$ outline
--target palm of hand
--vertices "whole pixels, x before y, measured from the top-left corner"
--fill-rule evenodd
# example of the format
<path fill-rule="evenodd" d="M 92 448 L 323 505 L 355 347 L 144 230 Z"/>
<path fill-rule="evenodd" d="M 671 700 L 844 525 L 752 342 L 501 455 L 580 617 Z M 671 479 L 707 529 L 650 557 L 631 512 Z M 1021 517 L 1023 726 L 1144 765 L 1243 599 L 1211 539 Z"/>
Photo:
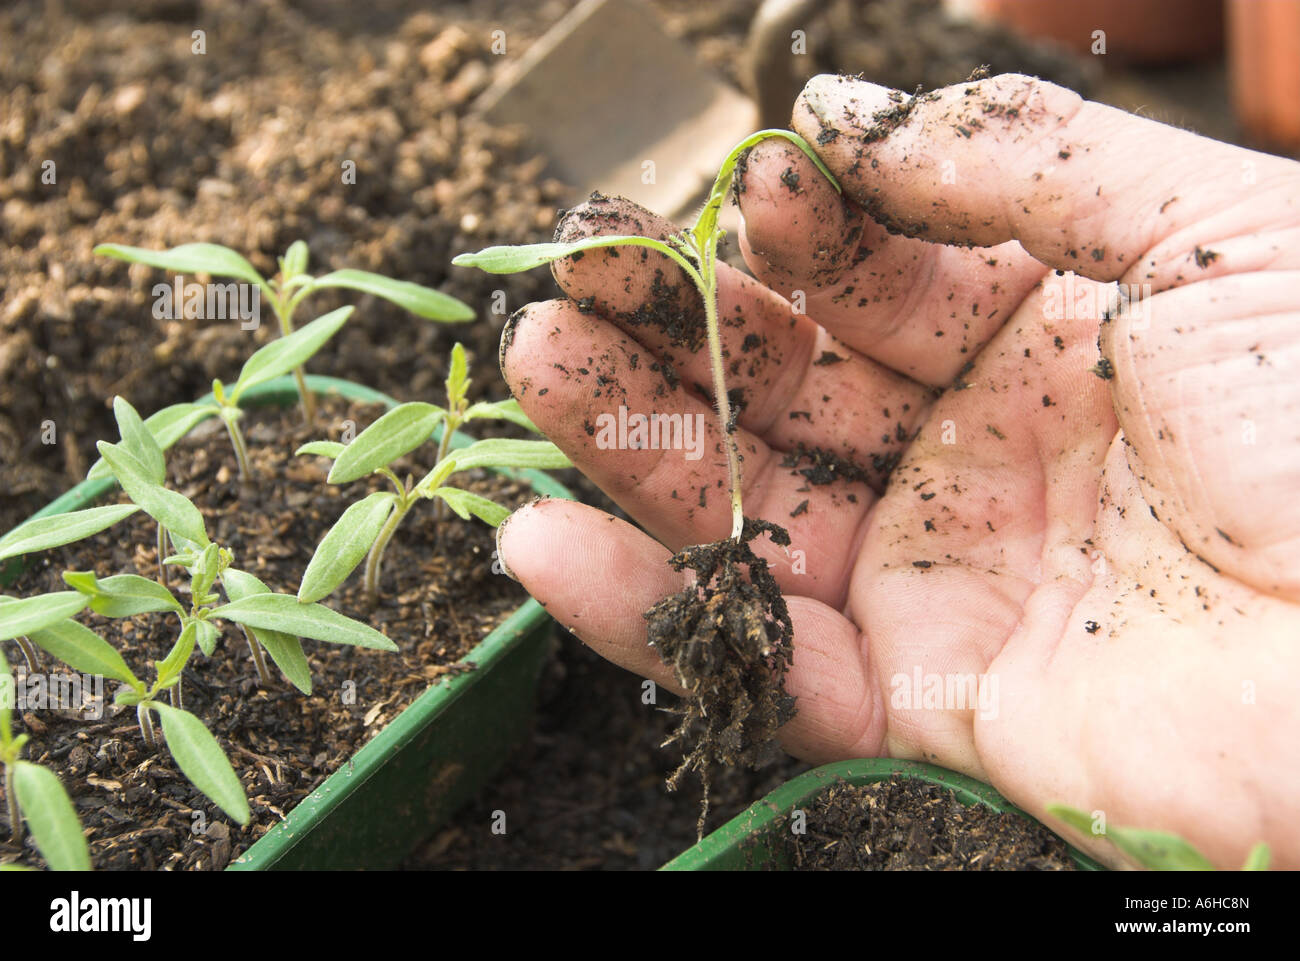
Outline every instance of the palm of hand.
<path fill-rule="evenodd" d="M 810 761 L 879 754 L 920 758 L 983 777 L 1034 814 L 1052 800 L 1104 811 L 1109 822 L 1178 831 L 1219 864 L 1238 865 L 1253 840 L 1270 839 L 1278 865 L 1295 865 L 1300 839 L 1288 811 L 1296 790 L 1294 681 L 1300 674 L 1300 516 L 1290 496 L 1300 472 L 1300 389 L 1286 371 L 1300 358 L 1293 293 L 1300 204 L 1295 166 L 1257 157 L 1263 188 L 1230 194 L 1246 154 L 1098 107 L 1023 78 L 994 78 L 973 105 L 968 86 L 921 105 L 885 138 L 856 137 L 872 114 L 859 89 L 811 88 L 795 109 L 795 128 L 811 141 L 829 125 L 846 133 L 825 143 L 823 158 L 874 216 L 925 240 L 896 236 L 833 197 L 807 160 L 779 143 L 756 149 L 745 177 L 743 252 L 765 287 L 733 272 L 722 276 L 721 317 L 744 317 L 726 331 L 733 384 L 745 390 L 746 510 L 790 527 L 795 555 L 771 553 L 796 622 L 796 661 L 787 684 L 801 701 L 784 743 Z M 690 290 L 672 291 L 671 271 L 643 254 L 634 263 L 604 253 L 556 270 L 571 299 L 534 307 L 515 328 L 503 367 L 525 410 L 661 542 L 675 548 L 727 531 L 717 458 L 686 462 L 651 451 L 606 451 L 591 442 L 594 412 L 621 402 L 634 411 L 664 407 L 663 360 L 685 384 L 708 381 L 690 347 Z M 658 544 L 592 510 L 555 504 L 512 521 L 502 544 L 511 567 L 553 613 L 611 659 L 671 686 L 645 641 L 638 614 L 673 585 Z M 664 234 L 672 227 L 628 206 L 592 204 L 565 223 L 570 231 Z M 877 467 L 862 480 L 815 486 L 782 459 L 801 445 Z M 988 103 L 1020 108 L 981 144 L 952 132 L 962 111 L 1007 118 Z M 1164 158 L 1196 153 L 1196 162 L 1129 173 L 1103 161 L 1138 147 Z M 1101 321 L 1113 278 L 1146 299 Z M 947 157 L 977 189 L 945 194 L 935 171 Z M 676 297 L 680 312 L 650 318 L 640 304 Z M 1050 176 L 1074 157 L 1068 197 Z M 1097 377 L 1098 337 L 1115 379 Z M 1071 267 L 1096 279 L 1057 275 L 1043 263 Z M 622 379 L 574 377 L 602 365 Z M 972 251 L 931 243 L 948 239 L 981 245 Z M 544 558 L 562 557 L 570 570 L 562 578 Z M 773 290 L 807 307 L 799 316 Z M 653 375 L 636 357 L 658 358 Z"/>

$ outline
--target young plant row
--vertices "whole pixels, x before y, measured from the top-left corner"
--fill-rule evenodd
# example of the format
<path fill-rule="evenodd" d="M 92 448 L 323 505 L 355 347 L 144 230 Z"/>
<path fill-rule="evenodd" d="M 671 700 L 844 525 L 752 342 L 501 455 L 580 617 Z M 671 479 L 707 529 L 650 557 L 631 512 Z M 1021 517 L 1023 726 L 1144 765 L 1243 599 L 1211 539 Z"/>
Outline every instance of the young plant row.
<path fill-rule="evenodd" d="M 366 591 L 372 602 L 378 598 L 383 550 L 419 498 L 445 503 L 463 519 L 475 516 L 495 526 L 509 511 L 484 497 L 448 483 L 454 475 L 478 468 L 554 468 L 570 466 L 566 457 L 548 441 L 489 439 L 451 450 L 453 432 L 468 420 L 495 418 L 535 429 L 514 401 L 469 404 L 466 354 L 459 344 L 452 350 L 446 407 L 414 402 L 394 407 L 346 445 L 324 441 L 307 444 L 298 453 L 333 458 L 328 482 L 342 484 L 377 474 L 389 480 L 396 490 L 371 494 L 349 507 L 320 543 L 308 565 L 297 596 L 274 592 L 252 573 L 237 566 L 235 551 L 212 540 L 200 510 L 191 500 L 166 485 L 165 450 L 205 417 L 220 416 L 232 428 L 242 413 L 235 405 L 249 388 L 286 373 L 307 358 L 348 315 L 344 307 L 255 352 L 230 392 L 213 391 L 218 402 L 174 406 L 144 420 L 123 397 L 113 400 L 120 440 L 97 444 L 101 457 L 89 477 L 113 476 L 129 501 L 31 520 L 0 539 L 0 560 L 74 543 L 142 511 L 156 523 L 159 579 L 126 572 L 101 577 L 87 570 L 63 573 L 68 589 L 19 599 L 0 596 L 0 641 L 15 641 L 33 672 L 42 651 L 77 672 L 120 681 L 114 703 L 135 708 L 139 733 L 148 750 L 165 743 L 181 773 L 235 822 L 246 825 L 251 815 L 244 789 L 216 738 L 184 705 L 183 676 L 197 651 L 214 658 L 225 624 L 239 625 L 262 686 L 273 682 L 267 659 L 303 694 L 311 693 L 311 673 L 300 639 L 390 651 L 398 648 L 380 632 L 319 603 L 346 580 L 368 552 Z M 19 838 L 24 816 L 51 868 L 86 866 L 85 843 L 70 803 L 54 775 L 19 757 L 27 736 L 12 737 L 7 709 L 0 720 L 0 760 L 4 760 L 11 829 Z M 163 659 L 133 668 L 111 644 L 77 618 L 86 610 L 109 620 L 156 614 L 171 618 L 172 644 Z M 420 481 L 397 478 L 393 462 L 430 443 L 438 430 L 434 465 Z M 188 590 L 172 591 L 163 572 L 175 567 L 189 577 Z M 13 691 L 7 661 L 0 681 Z M 232 429 L 238 457 L 243 439 Z"/>

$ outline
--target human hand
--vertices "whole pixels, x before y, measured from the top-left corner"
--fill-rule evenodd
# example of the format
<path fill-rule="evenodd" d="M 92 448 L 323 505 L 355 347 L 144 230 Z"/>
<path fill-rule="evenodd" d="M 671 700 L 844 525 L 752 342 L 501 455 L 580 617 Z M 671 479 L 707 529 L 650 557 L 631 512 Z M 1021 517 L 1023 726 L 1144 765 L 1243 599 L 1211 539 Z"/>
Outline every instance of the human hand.
<path fill-rule="evenodd" d="M 1292 815 L 1300 784 L 1300 501 L 1300 164 L 1227 146 L 1102 106 L 1045 82 L 1009 75 L 952 86 L 914 100 L 847 78 L 816 77 L 796 102 L 792 126 L 816 148 L 846 190 L 842 200 L 796 148 L 776 140 L 755 147 L 741 176 L 742 253 L 758 280 L 721 267 L 719 302 L 731 389 L 740 393 L 746 511 L 790 530 L 790 554 L 760 541 L 786 594 L 795 630 L 795 660 L 785 682 L 800 712 L 782 732 L 786 749 L 812 762 L 876 755 L 923 759 L 982 778 L 1038 818 L 1053 800 L 1106 814 L 1107 823 L 1179 832 L 1221 867 L 1238 867 L 1254 841 L 1270 842 L 1276 867 L 1300 867 L 1300 828 Z M 726 462 L 713 423 L 698 297 L 673 264 L 649 250 L 596 250 L 554 268 L 568 299 L 532 305 L 514 318 L 503 341 L 502 372 L 537 425 L 649 533 L 583 505 L 548 500 L 517 511 L 499 535 L 504 563 L 560 622 L 609 659 L 675 690 L 671 673 L 647 644 L 642 611 L 683 584 L 665 563 L 671 550 L 727 536 Z M 703 414 L 703 458 L 678 451 L 603 449 L 596 426 L 622 404 L 631 412 Z M 563 239 L 598 233 L 670 234 L 674 226 L 625 202 L 597 200 L 568 213 Z M 979 704 L 924 701 L 924 686 L 958 682 L 981 677 Z M 1141 299 L 1102 323 L 1115 280 Z M 800 446 L 818 450 L 819 462 L 784 466 Z M 1096 376 L 1099 343 L 1114 379 Z M 1077 836 L 1110 862 L 1111 848 Z"/>

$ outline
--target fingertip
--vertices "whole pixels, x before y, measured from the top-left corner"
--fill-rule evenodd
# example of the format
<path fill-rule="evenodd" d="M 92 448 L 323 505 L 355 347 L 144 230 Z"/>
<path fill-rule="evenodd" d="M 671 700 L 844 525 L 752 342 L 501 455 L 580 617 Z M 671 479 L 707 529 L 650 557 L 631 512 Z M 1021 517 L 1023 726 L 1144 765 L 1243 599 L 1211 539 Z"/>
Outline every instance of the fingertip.
<path fill-rule="evenodd" d="M 848 204 L 805 153 L 789 141 L 775 138 L 760 143 L 752 150 L 738 179 L 738 199 L 744 227 L 742 250 L 749 266 L 760 278 L 779 289 L 798 286 L 807 280 L 818 285 L 833 284 L 852 262 L 863 225 L 862 215 Z"/>

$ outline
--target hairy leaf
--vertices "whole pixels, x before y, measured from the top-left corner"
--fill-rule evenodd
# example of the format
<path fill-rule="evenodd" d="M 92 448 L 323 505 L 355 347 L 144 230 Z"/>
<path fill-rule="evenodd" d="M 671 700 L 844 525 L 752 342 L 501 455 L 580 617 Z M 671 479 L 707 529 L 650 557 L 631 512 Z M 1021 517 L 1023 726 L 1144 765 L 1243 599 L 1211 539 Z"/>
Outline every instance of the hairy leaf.
<path fill-rule="evenodd" d="M 0 603 L 0 641 L 8 640 L 42 630 L 77 614 L 87 606 L 89 598 L 77 591 L 61 591 Z"/>
<path fill-rule="evenodd" d="M 312 289 L 330 287 L 346 288 L 381 297 L 423 318 L 449 323 L 470 321 L 475 318 L 474 311 L 467 305 L 453 297 L 415 283 L 391 279 L 368 271 L 343 269 L 316 278 L 310 285 Z"/>
<path fill-rule="evenodd" d="M 341 585 L 365 557 L 391 514 L 396 498 L 395 494 L 381 491 L 373 493 L 348 507 L 335 524 L 322 539 L 307 567 L 297 596 L 300 602 L 315 602 L 328 595 Z"/>
<path fill-rule="evenodd" d="M 397 647 L 387 637 L 370 627 L 316 603 L 302 603 L 292 596 L 276 594 L 258 594 L 234 601 L 213 611 L 212 616 L 230 620 L 253 627 L 270 629 L 331 643 L 345 644 L 395 652 Z"/>
<path fill-rule="evenodd" d="M 117 650 L 92 630 L 72 619 L 65 619 L 27 635 L 30 641 L 79 673 L 104 676 L 120 681 L 138 689 L 143 683 L 135 676 Z"/>
<path fill-rule="evenodd" d="M 177 273 L 205 273 L 215 276 L 233 277 L 255 284 L 264 284 L 263 279 L 244 256 L 224 246 L 207 243 L 191 243 L 160 251 L 117 244 L 100 244 L 93 249 L 95 254 L 129 262 L 140 263 Z"/>
<path fill-rule="evenodd" d="M 197 507 L 184 496 L 155 483 L 150 479 L 144 466 L 131 454 L 120 446 L 101 441 L 96 445 L 121 486 L 131 500 L 168 530 L 205 546 L 209 543 L 203 518 Z"/>
<path fill-rule="evenodd" d="M 440 487 L 435 490 L 434 495 L 443 498 L 461 518 L 468 520 L 472 514 L 493 527 L 497 527 L 511 513 L 509 509 L 479 495 L 458 488 Z"/>
<path fill-rule="evenodd" d="M 328 341 L 347 320 L 354 308 L 346 306 L 333 311 L 262 347 L 246 361 L 235 384 L 229 394 L 229 404 L 237 404 L 243 393 L 252 387 L 288 373 L 306 362 Z"/>
<path fill-rule="evenodd" d="M 569 243 L 545 243 L 515 246 L 492 246 L 474 253 L 462 253 L 452 260 L 453 265 L 471 267 L 495 274 L 507 274 L 525 271 L 591 249 L 620 246 L 642 246 L 651 248 L 671 258 L 691 274 L 696 270 L 677 250 L 662 241 L 634 235 L 612 235 L 587 238 Z"/>
<path fill-rule="evenodd" d="M 168 748 L 181 771 L 202 793 L 217 804 L 223 811 L 240 825 L 246 825 L 250 818 L 250 810 L 244 789 L 218 742 L 197 717 L 185 711 L 152 700 L 147 706 L 159 714 Z"/>
<path fill-rule="evenodd" d="M 0 560 L 76 542 L 108 528 L 136 512 L 139 508 L 133 504 L 115 504 L 59 514 L 29 520 L 0 538 Z"/>
<path fill-rule="evenodd" d="M 87 844 L 71 801 L 58 778 L 44 767 L 19 760 L 13 767 L 13 787 L 19 806 L 38 848 L 53 871 L 89 871 L 91 866 Z"/>
<path fill-rule="evenodd" d="M 164 408 L 148 418 L 143 422 L 163 452 L 169 449 L 199 423 L 206 419 L 219 413 L 220 408 L 210 403 L 181 403 Z M 111 471 L 106 462 L 99 458 L 85 476 L 89 481 L 111 476 Z"/>
<path fill-rule="evenodd" d="M 346 483 L 364 477 L 417 448 L 429 440 L 434 429 L 447 413 L 441 408 L 432 404 L 413 402 L 400 405 L 387 412 L 358 435 L 336 459 L 327 479 L 332 484 Z"/>

